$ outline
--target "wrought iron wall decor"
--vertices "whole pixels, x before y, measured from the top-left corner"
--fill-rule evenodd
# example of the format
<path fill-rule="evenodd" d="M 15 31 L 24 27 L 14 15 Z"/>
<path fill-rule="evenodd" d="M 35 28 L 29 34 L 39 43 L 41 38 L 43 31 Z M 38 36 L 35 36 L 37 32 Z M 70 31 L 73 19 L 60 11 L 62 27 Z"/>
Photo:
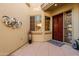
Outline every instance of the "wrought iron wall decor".
<path fill-rule="evenodd" d="M 2 16 L 3 19 L 3 23 L 7 26 L 13 28 L 13 29 L 18 28 L 22 26 L 22 22 L 15 18 L 7 16 Z"/>

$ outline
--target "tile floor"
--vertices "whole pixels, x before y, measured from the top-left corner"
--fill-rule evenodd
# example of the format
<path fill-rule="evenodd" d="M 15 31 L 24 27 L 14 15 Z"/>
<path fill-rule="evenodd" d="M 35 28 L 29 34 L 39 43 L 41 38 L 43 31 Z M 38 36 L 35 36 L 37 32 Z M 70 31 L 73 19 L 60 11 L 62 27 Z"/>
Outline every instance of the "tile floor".
<path fill-rule="evenodd" d="M 79 56 L 79 51 L 78 50 L 72 49 L 73 48 L 67 45 L 63 45 L 62 47 L 59 47 L 47 42 L 35 42 L 29 45 L 26 45 L 21 48 L 12 54 L 10 55 L 13 56 Z"/>

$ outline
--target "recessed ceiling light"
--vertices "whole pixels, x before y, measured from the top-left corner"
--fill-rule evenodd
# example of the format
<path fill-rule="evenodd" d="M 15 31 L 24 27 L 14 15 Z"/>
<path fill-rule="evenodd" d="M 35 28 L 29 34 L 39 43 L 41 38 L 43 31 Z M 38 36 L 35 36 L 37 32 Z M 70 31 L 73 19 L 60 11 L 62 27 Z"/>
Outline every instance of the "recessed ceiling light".
<path fill-rule="evenodd" d="M 54 4 L 54 6 L 57 6 L 59 4 Z"/>

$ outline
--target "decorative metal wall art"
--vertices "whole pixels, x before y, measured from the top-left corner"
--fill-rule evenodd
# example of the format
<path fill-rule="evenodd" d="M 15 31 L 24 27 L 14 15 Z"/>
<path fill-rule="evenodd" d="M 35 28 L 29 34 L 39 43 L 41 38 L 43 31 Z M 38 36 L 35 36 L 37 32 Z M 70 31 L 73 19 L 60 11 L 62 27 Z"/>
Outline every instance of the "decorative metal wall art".
<path fill-rule="evenodd" d="M 18 28 L 22 26 L 22 22 L 15 18 L 7 16 L 2 16 L 3 20 L 3 23 L 8 27 L 14 28 L 12 29 Z"/>

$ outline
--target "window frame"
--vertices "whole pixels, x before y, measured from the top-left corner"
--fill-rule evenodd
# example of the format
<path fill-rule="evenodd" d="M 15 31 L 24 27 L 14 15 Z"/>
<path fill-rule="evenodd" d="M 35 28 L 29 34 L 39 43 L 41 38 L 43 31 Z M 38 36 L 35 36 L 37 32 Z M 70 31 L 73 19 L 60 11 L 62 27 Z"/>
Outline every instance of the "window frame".
<path fill-rule="evenodd" d="M 30 30 L 32 33 L 37 33 L 40 32 L 41 33 L 42 32 L 42 26 L 41 26 L 41 30 L 40 31 L 36 31 L 36 26 L 35 26 L 35 30 L 33 31 L 31 30 L 31 28 L 30 28 Z M 41 25 L 42 25 L 42 16 L 41 15 L 30 15 L 30 18 L 32 16 L 32 17 L 39 16 L 41 17 L 40 20 L 41 20 Z M 36 25 L 36 20 L 34 19 L 35 20 L 35 25 Z M 30 20 L 32 20 L 30 19 Z M 31 22 L 30 22 L 31 23 Z M 30 24 L 31 25 L 31 24 Z M 31 27 L 31 26 L 30 26 Z"/>
<path fill-rule="evenodd" d="M 51 32 L 51 18 L 50 16 L 45 16 L 45 28 L 44 26 L 45 32 Z M 46 17 L 49 17 L 50 18 L 49 21 L 50 19 L 49 23 L 50 22 L 49 26 L 49 30 L 46 30 Z"/>

